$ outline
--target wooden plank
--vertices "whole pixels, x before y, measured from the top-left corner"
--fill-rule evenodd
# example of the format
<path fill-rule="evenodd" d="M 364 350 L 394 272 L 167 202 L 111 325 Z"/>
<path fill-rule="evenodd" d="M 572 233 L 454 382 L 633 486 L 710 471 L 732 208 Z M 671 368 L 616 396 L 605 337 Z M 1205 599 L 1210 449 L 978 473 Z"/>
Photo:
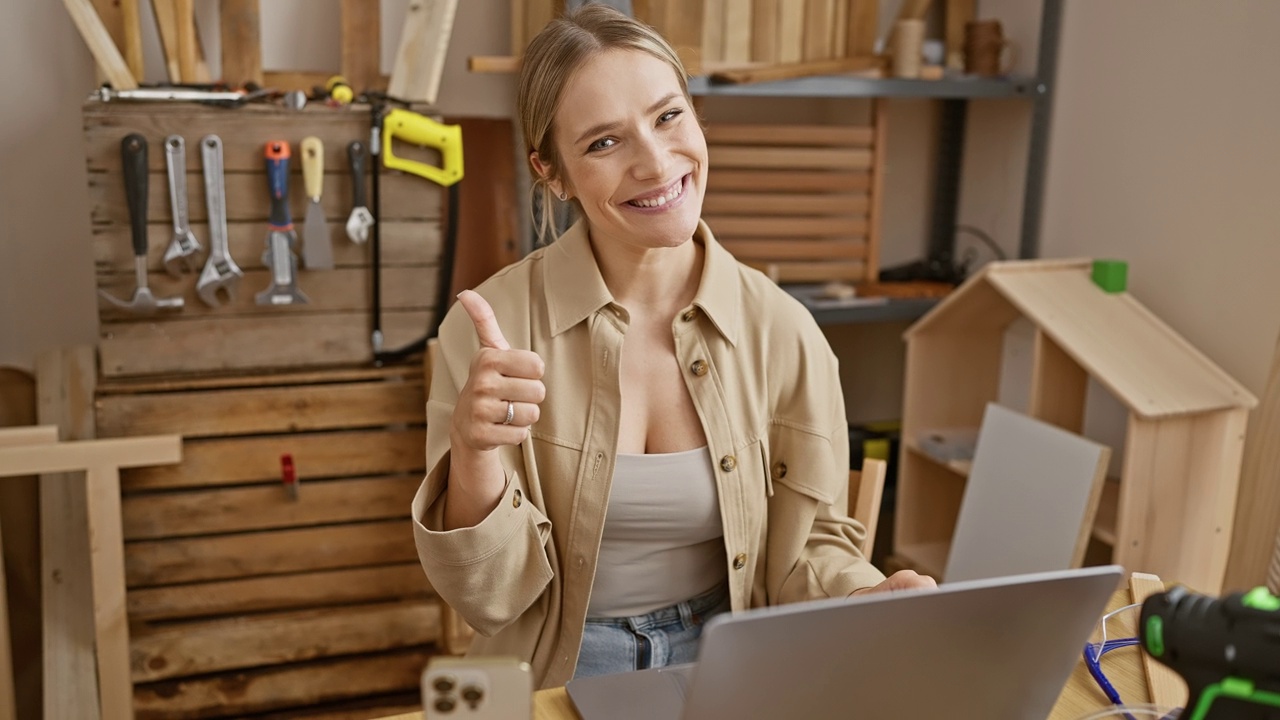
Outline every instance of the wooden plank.
<path fill-rule="evenodd" d="M 520 257 L 519 237 L 520 213 L 517 197 L 515 133 L 512 123 L 506 119 L 460 118 L 446 121 L 461 125 L 463 137 L 467 139 L 467 151 L 464 156 L 464 175 L 470 182 L 461 194 L 457 223 L 458 239 L 448 297 L 452 298 L 461 290 L 474 287 Z M 433 309 L 436 296 L 431 295 Z"/>
<path fill-rule="evenodd" d="M 694 75 L 702 75 L 703 51 L 702 43 L 703 35 L 703 24 L 705 20 L 705 0 L 671 0 L 667 5 L 666 17 L 667 21 L 666 36 L 681 60 L 687 73 Z"/>
<path fill-rule="evenodd" d="M 0 467 L 5 475 L 23 475 L 85 472 L 90 469 L 105 467 L 137 467 L 151 464 L 181 462 L 181 438 L 177 435 L 154 435 L 146 437 L 124 437 L 53 444 L 0 448 Z"/>
<path fill-rule="evenodd" d="M 184 297 L 185 303 L 181 315 L 148 317 L 147 322 L 180 322 L 200 317 L 243 318 L 363 310 L 369 308 L 371 293 L 371 273 L 364 268 L 336 269 L 321 271 L 299 271 L 298 282 L 312 301 L 307 304 L 281 307 L 258 305 L 253 295 L 271 284 L 271 276 L 268 270 L 246 270 L 234 300 L 214 308 L 200 300 L 190 276 L 174 277 L 165 273 L 156 273 L 149 276 L 149 287 L 158 297 Z M 434 267 L 410 268 L 384 268 L 381 272 L 381 300 L 383 308 L 389 310 L 427 310 L 435 308 L 439 269 Z M 129 298 L 137 282 L 133 276 L 112 275 L 98 278 L 98 287 L 119 298 Z M 135 314 L 104 302 L 99 302 L 99 317 L 105 321 L 123 321 L 138 320 Z"/>
<path fill-rule="evenodd" d="M 804 61 L 805 8 L 805 0 L 780 0 L 778 28 L 779 37 L 778 44 L 778 60 L 782 63 L 796 63 Z"/>
<path fill-rule="evenodd" d="M 236 578 L 415 561 L 417 556 L 413 543 L 407 541 L 408 533 L 403 520 L 347 524 L 330 527 L 255 532 L 215 537 L 127 543 L 125 550 L 126 581 L 129 588 Z"/>
<path fill-rule="evenodd" d="M 274 665 L 344 655 L 418 646 L 434 641 L 439 635 L 439 605 L 434 599 L 400 602 L 184 623 L 136 632 L 132 648 L 131 674 L 135 682 L 144 682 L 261 665 Z"/>
<path fill-rule="evenodd" d="M 780 61 L 780 28 L 781 0 L 753 0 L 752 11 L 751 61 L 775 64 Z"/>
<path fill-rule="evenodd" d="M 183 372 L 187 373 L 312 366 L 319 362 L 335 365 L 372 362 L 368 312 L 342 312 L 311 315 L 293 315 L 285 317 L 207 318 L 178 322 L 105 324 L 101 327 L 99 349 L 101 372 L 106 378 Z M 422 337 L 434 313 L 422 311 L 388 311 L 383 313 L 383 329 L 387 347 L 398 347 Z M 225 338 L 223 343 L 210 344 L 210 337 Z"/>
<path fill-rule="evenodd" d="M 262 63 L 260 16 L 259 0 L 219 0 L 221 35 L 222 76 L 224 81 L 233 86 L 240 86 L 250 82 L 262 86 L 264 82 Z M 169 0 L 155 0 L 159 4 Z"/>
<path fill-rule="evenodd" d="M 389 174 L 383 178 L 381 188 L 384 217 L 388 220 L 440 221 L 442 211 L 440 187 L 412 176 L 397 174 Z M 270 204 L 265 173 L 232 173 L 225 176 L 225 198 L 228 221 L 262 220 L 263 238 L 266 233 L 266 219 Z M 115 172 L 89 174 L 90 221 L 96 225 L 127 225 L 129 221 L 123 186 L 123 175 Z M 321 206 L 327 218 L 345 221 L 351 210 L 351 183 L 349 174 L 327 173 Z M 190 221 L 197 224 L 207 222 L 208 215 L 202 181 L 188 185 L 188 202 Z M 148 196 L 148 215 L 150 222 L 157 224 L 171 223 L 172 213 L 167 193 L 151 192 Z M 306 207 L 305 190 L 299 174 L 290 177 L 289 199 L 290 207 L 301 210 Z M 148 180 L 153 188 L 158 181 L 167 187 L 167 179 L 153 172 Z M 292 218 L 300 224 L 302 212 L 298 212 Z"/>
<path fill-rule="evenodd" d="M 844 74 L 882 67 L 884 63 L 879 58 L 872 56 L 865 57 L 810 60 L 769 65 L 742 67 L 722 67 L 711 73 L 710 78 L 713 83 L 726 84 L 739 84 L 785 80 L 812 76 Z"/>
<path fill-rule="evenodd" d="M 429 646 L 381 653 L 371 655 L 269 667 L 252 671 L 221 674 L 208 677 L 186 678 L 141 684 L 134 690 L 134 705 L 139 718 L 201 717 L 227 714 L 239 716 L 298 706 L 314 706 L 343 698 L 379 695 L 406 690 L 417 691 L 421 672 L 434 653 Z"/>
<path fill-rule="evenodd" d="M 849 7 L 847 15 L 847 23 L 845 55 L 849 57 L 863 57 L 875 54 L 875 47 L 878 30 L 878 0 L 847 0 Z"/>
<path fill-rule="evenodd" d="M 848 508 L 849 516 L 863 524 L 866 534 L 861 549 L 865 558 L 872 557 L 876 530 L 880 513 L 881 502 L 887 470 L 887 461 L 871 458 L 864 458 L 861 471 L 851 471 L 849 481 Z"/>
<path fill-rule="evenodd" d="M 99 397 L 144 393 L 273 387 L 299 385 L 330 384 L 365 381 L 385 381 L 394 382 L 413 379 L 417 376 L 407 366 L 325 366 L 301 369 L 270 368 L 258 373 L 245 372 L 155 375 L 142 378 L 103 378 L 97 389 Z"/>
<path fill-rule="evenodd" d="M 964 47 L 965 25 L 976 18 L 976 0 L 946 0 L 944 16 L 945 30 L 944 34 L 945 50 L 945 67 L 950 70 L 963 71 L 964 67 Z"/>
<path fill-rule="evenodd" d="M 468 56 L 468 71 L 475 73 L 519 73 L 521 58 L 513 56 Z"/>
<path fill-rule="evenodd" d="M 125 33 L 124 10 L 120 2 L 116 0 L 91 0 L 93 7 L 112 42 L 121 52 L 122 59 L 124 57 Z M 99 68 L 98 75 L 99 82 L 107 80 Z M 141 80 L 135 75 L 135 80 Z M 127 58 L 125 64 L 129 66 Z"/>
<path fill-rule="evenodd" d="M 720 240 L 721 244 L 738 259 L 744 261 L 847 259 L 863 260 L 866 254 L 866 244 L 862 242 L 787 240 Z"/>
<path fill-rule="evenodd" d="M 172 0 L 175 22 L 179 71 L 182 82 L 195 82 L 197 73 L 196 67 L 198 54 L 197 47 L 194 8 L 194 0 Z"/>
<path fill-rule="evenodd" d="M 834 171 L 778 170 L 767 172 L 722 169 L 716 168 L 708 173 L 708 193 L 724 191 L 774 191 L 800 193 L 805 192 L 839 192 L 864 191 L 871 187 L 871 173 L 864 171 Z"/>
<path fill-rule="evenodd" d="M 97 678 L 103 718 L 132 718 L 132 686 L 127 668 L 129 660 L 129 631 L 125 600 L 123 543 L 121 529 L 119 480 L 118 466 L 112 462 L 89 467 L 86 476 L 93 597 Z"/>
<path fill-rule="evenodd" d="M 458 0 L 409 0 L 405 20 L 401 28 L 401 37 L 387 91 L 392 97 L 434 105 L 438 94 Z"/>
<path fill-rule="evenodd" d="M 424 598 L 432 595 L 432 589 L 417 560 L 410 562 L 372 567 L 331 570 L 133 589 L 127 595 L 129 617 L 136 621 L 222 616 L 411 598 Z"/>
<path fill-rule="evenodd" d="M 340 0 L 341 38 L 341 73 L 356 93 L 378 88 L 381 78 L 381 2 L 377 0 Z"/>
<path fill-rule="evenodd" d="M 725 27 L 727 6 L 728 0 L 705 0 L 702 33 L 702 60 L 705 65 L 713 65 L 722 63 L 726 60 L 725 51 Z"/>
<path fill-rule="evenodd" d="M 1144 672 L 1146 676 L 1150 699 L 1153 705 L 1164 708 L 1180 708 L 1186 705 L 1188 698 L 1188 690 L 1185 681 L 1171 668 L 1159 662 L 1145 652 L 1141 653 Z M 1133 572 L 1130 577 L 1129 585 L 1133 603 L 1142 603 L 1150 596 L 1165 591 L 1165 585 L 1157 575 L 1139 572 Z"/>
<path fill-rule="evenodd" d="M 125 498 L 122 503 L 124 535 L 127 540 L 153 539 L 359 521 L 389 519 L 403 516 L 421 482 L 421 476 L 327 480 L 315 480 L 299 473 L 299 498 L 293 500 L 282 485 L 135 495 Z M 282 450 L 289 447 L 281 442 Z"/>
<path fill-rule="evenodd" d="M 752 34 L 752 0 L 724 0 L 724 49 L 723 62 L 740 64 L 751 61 Z"/>
<path fill-rule="evenodd" d="M 145 72 L 143 61 L 143 52 L 139 6 L 139 0 L 120 0 L 119 5 L 123 31 L 121 40 L 118 45 L 133 77 L 140 83 L 144 78 Z"/>
<path fill-rule="evenodd" d="M 866 214 L 869 208 L 869 199 L 864 195 L 846 195 L 834 194 L 808 195 L 785 193 L 713 192 L 706 195 L 703 205 L 703 213 L 707 216 L 738 214 L 793 216 L 838 215 L 854 216 Z"/>
<path fill-rule="evenodd" d="M 277 388 L 271 387 L 205 392 L 179 392 L 144 395 L 119 395 L 100 398 L 97 403 L 99 433 L 103 438 L 154 432 L 163 428 L 190 438 L 258 433 L 378 427 L 403 423 L 422 424 L 425 419 L 425 395 L 421 384 L 410 382 L 366 382 Z"/>
<path fill-rule="evenodd" d="M 523 34 L 524 45 L 514 54 L 523 55 L 524 47 L 553 19 L 564 10 L 563 0 L 524 0 L 523 18 L 525 22 Z"/>
<path fill-rule="evenodd" d="M 834 17 L 835 0 L 805 0 L 804 35 L 802 50 L 802 58 L 807 61 L 827 59 L 833 57 L 831 28 Z"/>
<path fill-rule="evenodd" d="M 1060 346 L 1055 343 L 1041 330 L 1036 328 L 1032 364 L 1029 415 L 1073 433 L 1083 433 L 1085 402 L 1088 374 Z"/>
<path fill-rule="evenodd" d="M 972 468 L 967 481 L 944 575 L 946 582 L 982 579 L 1016 574 L 1062 570 L 1081 565 L 1110 455 L 1110 448 L 990 402 L 986 407 Z"/>
<path fill-rule="evenodd" d="M 831 52 L 836 57 L 844 57 L 848 56 L 847 49 L 848 15 L 849 9 L 847 0 L 832 0 L 834 7 L 830 30 L 831 36 Z"/>
<path fill-rule="evenodd" d="M 424 268 L 437 265 L 442 247 L 442 228 L 439 222 L 421 221 L 388 221 L 381 224 L 381 260 L 384 271 L 401 266 Z M 99 276 L 132 272 L 134 264 L 129 228 L 120 225 L 94 227 L 92 238 L 96 269 Z M 237 221 L 228 224 L 228 250 L 239 267 L 246 272 L 265 269 L 262 258 L 267 234 L 265 220 L 257 221 Z M 370 268 L 368 245 L 358 245 L 347 240 L 341 227 L 333 232 L 342 234 L 341 239 L 335 236 L 334 249 L 335 269 Z M 171 225 L 155 223 L 148 225 L 148 244 L 147 267 L 153 273 L 164 272 L 163 257 L 173 233 Z M 208 237 L 207 225 L 200 223 L 192 226 L 192 230 L 202 242 Z M 255 283 L 243 281 L 242 287 L 252 287 Z"/>
<path fill-rule="evenodd" d="M 181 74 L 178 62 L 176 17 L 172 0 L 153 0 L 152 5 L 153 13 L 161 46 L 161 51 L 164 58 L 166 75 L 170 83 L 177 84 L 181 82 Z M 224 71 L 228 66 L 227 59 L 223 57 L 223 63 Z M 225 19 L 222 26 L 226 26 Z M 224 39 L 224 52 L 226 47 Z"/>
<path fill-rule="evenodd" d="M 1253 414 L 1251 432 L 1245 447 L 1230 557 L 1225 582 L 1225 588 L 1244 591 L 1261 585 L 1268 579 L 1268 560 L 1272 551 L 1271 537 L 1280 542 L 1280 443 L 1274 439 L 1280 438 L 1280 340 L 1278 340 L 1259 407 Z"/>
<path fill-rule="evenodd" d="M 872 154 L 870 150 L 841 148 L 786 148 L 764 147 L 713 147 L 708 147 L 709 161 L 712 166 L 728 169 L 810 169 L 869 170 L 872 165 Z"/>
<path fill-rule="evenodd" d="M 868 229 L 865 219 L 856 217 L 844 218 L 811 218 L 805 217 L 791 218 L 733 216 L 706 216 L 705 220 L 717 236 L 740 238 L 767 237 L 819 237 L 840 238 L 863 237 Z"/>
<path fill-rule="evenodd" d="M 884 198 L 884 184 L 887 165 L 888 144 L 887 140 L 888 124 L 887 102 L 880 97 L 872 101 L 874 135 L 868 215 L 868 252 L 866 272 L 866 280 L 870 282 L 878 282 L 880 274 L 880 255 Z"/>
<path fill-rule="evenodd" d="M 370 430 L 354 430 L 337 433 L 292 433 L 284 435 L 198 440 L 188 439 L 184 444 L 182 464 L 177 466 L 157 466 L 128 470 L 122 473 L 122 486 L 127 493 L 145 490 L 219 486 L 269 482 L 274 483 L 279 481 L 281 447 L 287 447 L 301 476 L 348 477 L 352 476 L 425 472 L 425 431 L 419 427 L 406 429 L 379 428 Z M 361 452 L 350 452 L 353 447 L 361 448 Z"/>
<path fill-rule="evenodd" d="M 531 37 L 527 35 L 525 30 L 526 20 L 525 16 L 526 10 L 526 4 L 524 0 L 508 0 L 507 4 L 510 9 L 510 24 L 511 56 L 515 58 L 521 57 Z"/>
<path fill-rule="evenodd" d="M 706 130 L 706 139 L 709 146 L 728 145 L 788 145 L 807 146 L 872 147 L 874 142 L 874 128 L 849 125 L 763 124 L 710 123 Z"/>
<path fill-rule="evenodd" d="M 40 593 L 39 480 L 35 476 L 0 477 L 0 612 L 0 716 L 6 720 L 40 716 L 42 654 Z M 27 371 L 0 366 L 0 447 L 56 443 L 59 429 L 53 425 L 35 426 L 37 409 L 35 377 Z M 19 657 L 23 662 L 16 672 L 12 660 Z"/>
<path fill-rule="evenodd" d="M 52 444 L 58 442 L 58 427 L 51 425 L 39 425 L 37 426 L 7 427 L 0 428 L 0 448 L 30 445 Z"/>
<path fill-rule="evenodd" d="M 42 573 L 42 613 L 45 625 L 43 644 L 44 711 L 47 718 L 100 718 L 95 656 L 91 572 L 88 552 L 89 548 L 86 486 L 80 474 L 43 475 L 40 480 L 40 518 Z M 81 346 L 45 352 L 37 357 L 38 422 L 58 426 L 62 437 L 70 441 L 94 438 L 93 396 L 96 379 L 92 346 Z"/>
<path fill-rule="evenodd" d="M 138 84 L 121 53 L 89 0 L 62 0 L 65 6 L 101 71 L 116 90 L 136 89 Z"/>
<path fill-rule="evenodd" d="M 862 279 L 865 274 L 865 264 L 861 262 L 847 262 L 828 260 L 816 262 L 775 262 L 749 261 L 744 263 L 763 272 L 777 283 L 798 283 L 821 282 L 841 280 L 856 281 Z"/>

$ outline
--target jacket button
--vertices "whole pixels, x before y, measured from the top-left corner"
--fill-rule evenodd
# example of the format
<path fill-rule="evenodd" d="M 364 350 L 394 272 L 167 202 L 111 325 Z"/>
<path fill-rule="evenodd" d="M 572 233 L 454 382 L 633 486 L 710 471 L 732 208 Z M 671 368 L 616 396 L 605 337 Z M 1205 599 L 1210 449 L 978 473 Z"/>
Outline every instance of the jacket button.
<path fill-rule="evenodd" d="M 513 507 L 518 508 L 522 503 L 522 495 L 521 490 L 517 488 L 514 492 L 512 501 Z"/>
<path fill-rule="evenodd" d="M 681 318 L 684 322 L 689 322 L 695 319 L 697 313 L 696 309 L 691 308 L 687 310 L 682 313 Z"/>
<path fill-rule="evenodd" d="M 733 563 L 733 568 L 736 570 L 742 570 L 745 566 L 747 557 L 745 553 L 740 553 L 735 556 Z"/>
<path fill-rule="evenodd" d="M 700 377 L 706 374 L 708 370 L 708 364 L 703 360 L 700 359 L 693 362 L 690 367 L 690 371 L 696 376 Z"/>
<path fill-rule="evenodd" d="M 736 465 L 736 458 L 731 455 L 726 455 L 721 459 L 720 464 L 721 469 L 726 472 L 729 472 L 735 469 Z"/>
<path fill-rule="evenodd" d="M 786 477 L 788 470 L 786 463 L 780 461 L 774 465 L 774 478 L 781 479 Z"/>

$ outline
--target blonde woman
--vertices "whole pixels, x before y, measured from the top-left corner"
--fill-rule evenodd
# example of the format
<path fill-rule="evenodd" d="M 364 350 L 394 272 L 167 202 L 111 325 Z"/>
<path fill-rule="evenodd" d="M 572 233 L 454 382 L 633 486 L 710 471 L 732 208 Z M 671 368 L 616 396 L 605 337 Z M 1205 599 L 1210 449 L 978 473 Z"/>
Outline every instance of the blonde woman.
<path fill-rule="evenodd" d="M 558 686 L 573 678 L 693 661 L 701 625 L 715 613 L 871 591 L 931 587 L 934 581 L 907 571 L 887 579 L 859 553 L 865 529 L 845 515 L 848 465 L 847 426 L 835 357 L 809 313 L 768 279 L 735 261 L 700 220 L 709 160 L 704 135 L 691 106 L 684 70 L 670 46 L 650 28 L 602 5 L 590 5 L 544 28 L 525 51 L 517 101 L 528 158 L 546 207 L 555 199 L 574 204 L 581 220 L 559 238 L 461 296 L 440 329 L 440 351 L 428 405 L 427 476 L 413 503 L 416 539 L 422 565 L 435 588 L 477 632 L 473 653 L 514 655 L 531 662 L 539 687 Z"/>

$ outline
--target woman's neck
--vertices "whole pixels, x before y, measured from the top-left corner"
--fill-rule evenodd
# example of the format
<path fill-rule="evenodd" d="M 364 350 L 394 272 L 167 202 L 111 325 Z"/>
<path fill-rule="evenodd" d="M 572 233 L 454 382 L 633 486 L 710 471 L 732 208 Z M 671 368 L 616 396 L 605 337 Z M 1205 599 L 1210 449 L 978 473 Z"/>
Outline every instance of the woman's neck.
<path fill-rule="evenodd" d="M 698 289 L 703 266 L 704 249 L 701 244 L 691 239 L 675 247 L 663 248 L 638 248 L 607 240 L 597 242 L 593 237 L 591 246 L 605 283 L 616 301 L 634 315 L 636 311 L 672 315 L 692 301 Z"/>

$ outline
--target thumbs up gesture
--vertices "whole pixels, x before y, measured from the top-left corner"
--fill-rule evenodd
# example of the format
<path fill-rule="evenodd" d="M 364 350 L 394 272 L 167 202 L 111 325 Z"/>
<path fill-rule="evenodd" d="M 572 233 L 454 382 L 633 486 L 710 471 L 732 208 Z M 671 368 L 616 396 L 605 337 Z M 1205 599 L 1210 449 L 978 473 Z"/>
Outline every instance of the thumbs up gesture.
<path fill-rule="evenodd" d="M 511 349 L 501 332 L 491 307 L 479 294 L 466 289 L 457 298 L 475 326 L 481 346 L 472 358 L 468 380 L 460 392 L 453 416 L 452 437 L 478 453 L 493 450 L 500 446 L 519 444 L 529 435 L 529 428 L 540 418 L 540 404 L 545 397 L 545 387 L 541 380 L 546 365 L 536 352 Z"/>

